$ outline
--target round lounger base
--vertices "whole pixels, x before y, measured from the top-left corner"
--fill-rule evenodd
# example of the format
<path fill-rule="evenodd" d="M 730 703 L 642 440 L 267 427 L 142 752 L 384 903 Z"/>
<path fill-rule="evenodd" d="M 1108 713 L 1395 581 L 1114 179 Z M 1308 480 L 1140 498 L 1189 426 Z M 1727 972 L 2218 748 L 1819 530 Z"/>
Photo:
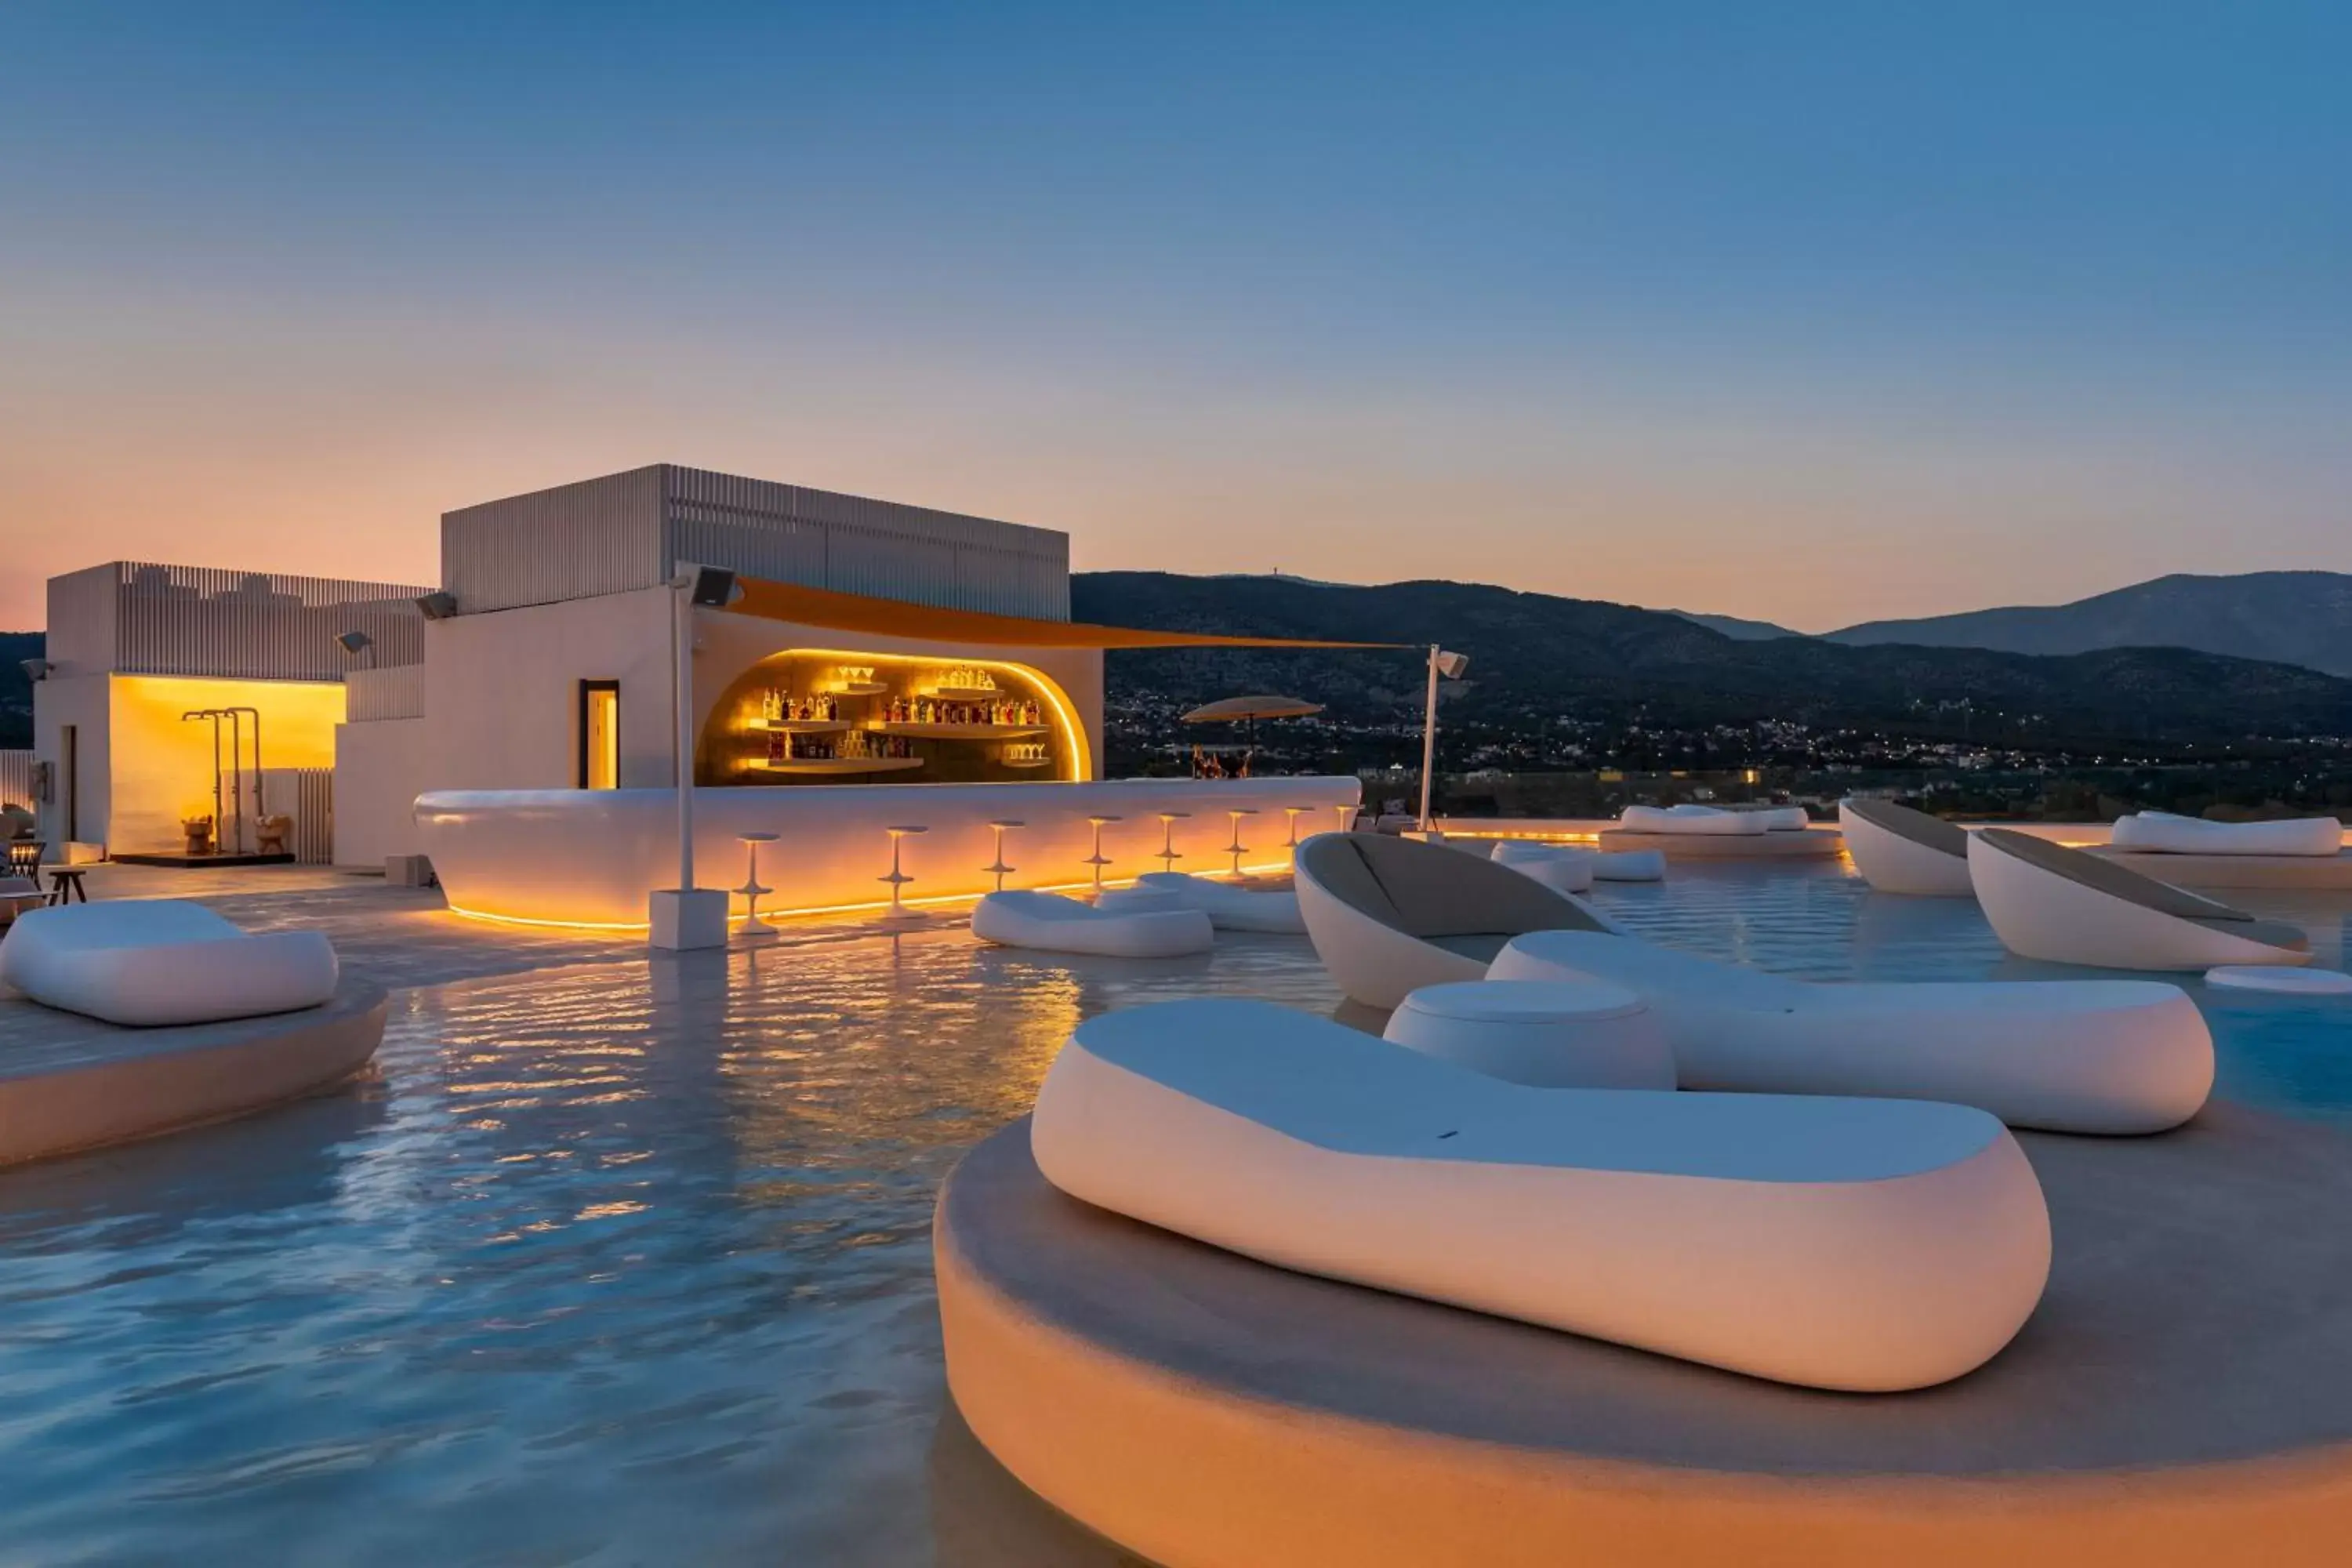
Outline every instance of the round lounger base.
<path fill-rule="evenodd" d="M 1535 1565 L 1577 1561 L 1687 1565 L 2073 1563 L 2333 1563 L 2352 1528 L 2352 1321 L 2332 1308 L 2352 1287 L 2352 1248 L 2330 1216 L 2352 1202 L 2352 1139 L 2223 1104 L 2174 1135 L 2126 1142 L 2020 1134 L 2043 1182 L 2060 1246 L 2044 1303 L 2009 1349 L 1976 1374 L 1916 1394 L 1840 1395 L 1765 1383 L 1591 1341 L 1276 1269 L 1076 1203 L 1043 1181 L 1021 1122 L 976 1147 L 942 1193 L 934 1234 L 950 1388 L 971 1429 L 1015 1478 L 1080 1522 L 1166 1568 L 1296 1563 Z"/>
<path fill-rule="evenodd" d="M 1675 861 L 1736 861 L 1826 858 L 1837 857 L 1843 849 L 1843 837 L 1835 828 L 1817 827 L 1801 831 L 1788 830 L 1746 835 L 1657 834 L 1611 828 L 1599 834 L 1599 847 L 1606 853 L 1654 849 Z"/>
<path fill-rule="evenodd" d="M 2096 845 L 2088 852 L 2175 886 L 2200 889 L 2270 889 L 2352 891 L 2352 850 L 2331 856 L 2252 856 L 2139 851 Z"/>
<path fill-rule="evenodd" d="M 2251 965 L 2224 965 L 2209 969 L 2203 976 L 2208 986 L 2306 997 L 2352 995 L 2352 973 L 2332 970 Z"/>
<path fill-rule="evenodd" d="M 78 1152 L 240 1116 L 331 1088 L 363 1069 L 381 1042 L 387 1008 L 384 990 L 372 984 L 346 980 L 328 1004 L 291 1013 L 181 1026 L 122 1027 L 20 999 L 0 1001 L 0 1166 Z"/>

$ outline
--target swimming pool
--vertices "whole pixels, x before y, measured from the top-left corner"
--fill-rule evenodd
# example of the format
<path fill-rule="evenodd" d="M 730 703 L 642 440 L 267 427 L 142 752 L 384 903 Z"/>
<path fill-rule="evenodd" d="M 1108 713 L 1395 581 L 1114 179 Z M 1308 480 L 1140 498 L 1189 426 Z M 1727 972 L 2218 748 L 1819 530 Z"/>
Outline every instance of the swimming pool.
<path fill-rule="evenodd" d="M 979 948 L 957 931 L 798 948 L 604 963 L 400 993 L 374 1083 L 364 1090 L 152 1144 L 0 1174 L 0 1510 L 15 1560 L 607 1563 L 769 1560 L 812 1563 L 1110 1563 L 1119 1559 L 1024 1500 L 944 1417 L 927 1236 L 933 1189 L 964 1147 L 1023 1110 L 1074 1022 L 1108 1008 L 1213 991 L 1329 1011 L 1339 1001 L 1302 939 L 1229 938 L 1197 962 L 1063 961 Z M 1792 973 L 1925 978 L 2063 972 L 2007 961 L 1969 902 L 1875 899 L 1833 867 L 1677 870 L 1668 884 L 1604 889 L 1609 909 L 1643 934 Z M 2352 1118 L 2352 1005 L 2247 994 L 2221 998 L 2191 985 L 2217 1027 L 2224 1094 L 2329 1120 Z M 2309 898 L 2259 906 L 2312 930 L 2322 963 L 2343 963 L 2345 909 Z"/>

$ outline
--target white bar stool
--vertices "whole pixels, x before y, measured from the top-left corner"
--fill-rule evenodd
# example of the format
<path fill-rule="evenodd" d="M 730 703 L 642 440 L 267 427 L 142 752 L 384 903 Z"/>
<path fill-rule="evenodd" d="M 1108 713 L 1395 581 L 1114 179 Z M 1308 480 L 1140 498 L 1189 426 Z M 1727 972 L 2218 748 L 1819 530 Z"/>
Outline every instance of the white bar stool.
<path fill-rule="evenodd" d="M 748 858 L 746 883 L 733 890 L 748 899 L 748 915 L 740 929 L 740 934 L 751 939 L 775 936 L 778 929 L 760 919 L 758 908 L 759 900 L 775 889 L 760 884 L 758 873 L 758 857 L 761 845 L 778 841 L 780 835 L 771 832 L 744 832 L 736 836 L 747 847 Z"/>
<path fill-rule="evenodd" d="M 879 918 L 887 921 L 902 922 L 921 918 L 905 906 L 902 897 L 902 887 L 917 879 L 902 872 L 900 845 L 905 837 L 928 833 L 928 826 L 923 825 L 885 826 L 891 842 L 890 872 L 877 879 L 889 884 L 891 890 L 889 906 Z"/>
<path fill-rule="evenodd" d="M 1239 829 L 1243 817 L 1260 814 L 1257 808 L 1227 808 L 1227 813 L 1232 824 L 1232 837 L 1227 848 L 1233 859 L 1233 875 L 1236 879 L 1242 876 L 1241 858 L 1250 850 L 1240 841 Z"/>
<path fill-rule="evenodd" d="M 1112 862 L 1102 854 L 1102 829 L 1104 826 L 1124 821 L 1120 815 L 1090 816 L 1087 820 L 1093 830 L 1093 846 L 1091 855 L 1082 863 L 1088 864 L 1093 869 L 1093 882 L 1095 893 L 1098 896 L 1102 889 L 1102 868 Z"/>
<path fill-rule="evenodd" d="M 1163 860 L 1163 870 L 1172 871 L 1174 860 L 1183 858 L 1181 853 L 1172 848 L 1172 826 L 1175 822 L 1189 819 L 1192 814 L 1181 811 L 1162 811 L 1156 814 L 1163 827 L 1163 847 L 1156 856 Z"/>
<path fill-rule="evenodd" d="M 982 868 L 984 872 L 994 876 L 994 890 L 1003 890 L 1004 877 L 1018 868 L 1003 861 L 1005 830 L 1025 827 L 1025 821 L 1015 819 L 994 819 L 986 824 L 993 830 L 994 837 L 992 863 Z"/>

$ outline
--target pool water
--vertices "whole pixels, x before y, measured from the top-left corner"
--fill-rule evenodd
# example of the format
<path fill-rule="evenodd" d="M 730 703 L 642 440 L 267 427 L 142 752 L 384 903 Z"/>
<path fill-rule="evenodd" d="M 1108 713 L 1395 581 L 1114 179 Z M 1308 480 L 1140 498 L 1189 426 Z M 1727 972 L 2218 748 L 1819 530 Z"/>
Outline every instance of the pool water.
<path fill-rule="evenodd" d="M 1008 954 L 946 931 L 793 949 L 608 963 L 398 993 L 374 1083 L 241 1123 L 0 1175 L 0 1558 L 10 1562 L 1113 1563 L 1120 1558 L 1025 1500 L 946 1414 L 927 1235 L 933 1192 L 964 1147 L 1023 1111 L 1073 1024 L 1105 1009 L 1206 993 L 1249 995 L 1328 1013 L 1339 1001 L 1301 938 L 1223 938 L 1213 956 L 1155 963 Z M 2060 972 L 2005 959 L 1970 902 L 1875 899 L 1838 870 L 1728 868 L 1601 891 L 1601 902 L 1636 931 L 1702 952 L 1812 977 L 1949 978 Z M 2190 984 L 2221 1042 L 2222 1093 L 2311 1116 L 2352 1117 L 2352 1003 L 2218 992 Z M 2342 964 L 2344 907 L 2262 903 L 2313 931 L 2323 963 Z"/>

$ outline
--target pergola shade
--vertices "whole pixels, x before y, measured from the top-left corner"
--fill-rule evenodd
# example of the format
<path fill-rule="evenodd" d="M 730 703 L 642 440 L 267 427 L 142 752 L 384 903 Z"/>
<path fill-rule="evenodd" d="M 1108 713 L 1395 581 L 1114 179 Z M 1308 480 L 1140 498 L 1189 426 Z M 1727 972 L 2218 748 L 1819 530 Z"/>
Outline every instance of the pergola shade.
<path fill-rule="evenodd" d="M 920 605 L 756 578 L 738 577 L 740 595 L 726 608 L 730 613 L 867 635 L 1002 647 L 1117 649 L 1206 647 L 1383 649 L 1409 645 L 1285 638 L 1137 629 L 1006 616 Z"/>

